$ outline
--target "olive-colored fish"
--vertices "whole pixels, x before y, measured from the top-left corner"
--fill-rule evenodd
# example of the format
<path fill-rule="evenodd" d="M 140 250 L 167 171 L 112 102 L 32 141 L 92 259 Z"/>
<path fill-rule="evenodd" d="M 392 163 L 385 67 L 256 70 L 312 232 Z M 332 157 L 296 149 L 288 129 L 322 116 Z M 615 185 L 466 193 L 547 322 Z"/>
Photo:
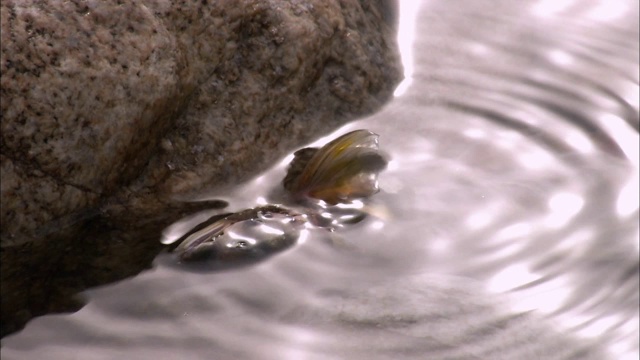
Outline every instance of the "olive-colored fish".
<path fill-rule="evenodd" d="M 378 191 L 377 180 L 377 174 L 387 166 L 387 160 L 378 151 L 378 135 L 367 130 L 355 130 L 337 138 L 320 148 L 305 148 L 293 153 L 295 157 L 289 167 L 287 175 L 283 182 L 284 187 L 298 199 L 308 197 L 322 200 L 330 204 L 369 196 L 374 194 Z"/>

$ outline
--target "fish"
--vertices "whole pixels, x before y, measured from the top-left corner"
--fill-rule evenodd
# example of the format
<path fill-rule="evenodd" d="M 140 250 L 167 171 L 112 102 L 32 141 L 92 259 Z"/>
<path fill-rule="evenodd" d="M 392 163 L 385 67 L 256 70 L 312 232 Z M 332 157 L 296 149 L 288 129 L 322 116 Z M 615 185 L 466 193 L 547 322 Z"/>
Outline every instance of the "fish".
<path fill-rule="evenodd" d="M 217 215 L 198 225 L 177 241 L 181 242 L 173 251 L 181 262 L 208 261 L 229 262 L 263 258 L 290 246 L 295 242 L 301 224 L 305 221 L 303 216 L 291 210 L 274 205 L 266 205 L 237 212 Z"/>
<path fill-rule="evenodd" d="M 311 198 L 323 201 L 331 205 L 343 202 L 348 202 L 354 199 L 368 197 L 379 191 L 377 178 L 379 173 L 385 169 L 388 163 L 386 158 L 379 150 L 378 140 L 379 135 L 368 130 L 360 129 L 345 134 L 328 143 L 320 148 L 304 148 L 294 152 L 294 159 L 290 164 L 282 186 L 296 199 L 302 199 Z"/>
<path fill-rule="evenodd" d="M 231 213 L 219 214 L 196 226 L 177 241 L 178 245 L 173 251 L 181 262 L 192 262 L 201 261 L 230 264 L 256 261 L 287 248 L 296 242 L 303 224 L 307 223 L 332 231 L 336 227 L 344 223 L 357 223 L 365 218 L 369 212 L 361 210 L 364 205 L 356 199 L 369 197 L 379 191 L 377 178 L 379 173 L 386 168 L 388 160 L 379 150 L 378 135 L 368 130 L 360 129 L 345 134 L 318 148 L 304 148 L 296 151 L 282 182 L 284 187 L 302 206 L 294 210 L 276 205 L 266 205 Z M 309 199 L 321 200 L 325 202 L 306 202 Z M 326 217 L 326 212 L 336 215 Z"/>

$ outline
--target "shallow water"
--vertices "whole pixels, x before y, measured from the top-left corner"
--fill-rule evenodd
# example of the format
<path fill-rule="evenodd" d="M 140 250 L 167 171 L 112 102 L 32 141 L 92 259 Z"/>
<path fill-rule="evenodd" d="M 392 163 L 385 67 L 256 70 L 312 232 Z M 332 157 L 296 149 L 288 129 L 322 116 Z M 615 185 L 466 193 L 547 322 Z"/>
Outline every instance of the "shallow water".
<path fill-rule="evenodd" d="M 166 253 L 159 257 L 154 268 L 134 278 L 87 292 L 88 305 L 75 314 L 45 316 L 32 320 L 23 331 L 2 340 L 2 359 L 385 359 L 389 358 L 426 359 L 464 358 L 473 359 L 638 359 L 639 313 L 638 157 L 639 89 L 638 2 L 628 1 L 548 1 L 528 2 L 486 1 L 424 1 L 415 13 L 415 43 L 404 51 L 408 81 L 400 86 L 397 97 L 380 112 L 319 139 L 316 146 L 352 129 L 365 128 L 380 134 L 380 147 L 392 160 L 379 179 L 382 190 L 365 205 L 370 215 L 363 222 L 330 231 L 310 228 L 303 231 L 298 244 L 255 265 L 218 272 L 194 271 L 173 265 Z M 291 156 L 268 172 L 224 196 L 234 211 L 277 200 L 277 187 Z M 207 217 L 203 214 L 166 230 L 170 237 Z M 402 15 L 401 25 L 411 25 L 411 16 Z M 206 198 L 221 198 L 220 194 L 208 194 Z"/>

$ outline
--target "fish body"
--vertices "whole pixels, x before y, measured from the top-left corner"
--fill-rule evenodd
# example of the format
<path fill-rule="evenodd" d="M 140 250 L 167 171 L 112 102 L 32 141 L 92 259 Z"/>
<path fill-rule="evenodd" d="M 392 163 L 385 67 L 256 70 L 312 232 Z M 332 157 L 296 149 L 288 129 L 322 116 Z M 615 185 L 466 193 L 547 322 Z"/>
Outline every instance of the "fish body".
<path fill-rule="evenodd" d="M 174 251 L 181 261 L 213 260 L 222 262 L 235 261 L 239 259 L 259 259 L 290 246 L 296 241 L 300 225 L 304 221 L 300 214 L 274 205 L 267 205 L 211 218 L 183 236 L 180 244 Z"/>

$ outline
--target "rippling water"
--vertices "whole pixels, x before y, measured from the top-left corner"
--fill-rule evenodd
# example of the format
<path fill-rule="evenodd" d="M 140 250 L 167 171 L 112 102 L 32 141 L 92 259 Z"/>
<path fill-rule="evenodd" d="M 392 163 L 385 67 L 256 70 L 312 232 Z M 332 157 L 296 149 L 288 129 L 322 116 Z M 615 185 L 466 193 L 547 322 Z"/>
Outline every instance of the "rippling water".
<path fill-rule="evenodd" d="M 398 89 L 396 98 L 380 113 L 352 124 L 321 140 L 315 146 L 355 128 L 366 128 L 380 134 L 380 146 L 392 160 L 380 177 L 381 192 L 365 205 L 370 215 L 363 222 L 332 231 L 310 228 L 303 231 L 297 245 L 253 266 L 215 272 L 193 271 L 172 265 L 166 253 L 157 259 L 155 268 L 132 279 L 88 292 L 89 304 L 75 314 L 44 316 L 31 321 L 23 332 L 3 339 L 2 359 L 387 359 L 391 358 L 422 359 L 638 359 L 639 283 L 638 182 L 639 64 L 638 1 L 544 1 L 530 2 L 486 1 L 426 1 L 401 19 L 404 40 L 416 37 L 411 47 L 404 49 L 408 80 Z M 277 188 L 291 157 L 225 198 L 238 210 L 277 200 Z M 207 217 L 203 214 L 167 229 L 170 237 Z"/>

